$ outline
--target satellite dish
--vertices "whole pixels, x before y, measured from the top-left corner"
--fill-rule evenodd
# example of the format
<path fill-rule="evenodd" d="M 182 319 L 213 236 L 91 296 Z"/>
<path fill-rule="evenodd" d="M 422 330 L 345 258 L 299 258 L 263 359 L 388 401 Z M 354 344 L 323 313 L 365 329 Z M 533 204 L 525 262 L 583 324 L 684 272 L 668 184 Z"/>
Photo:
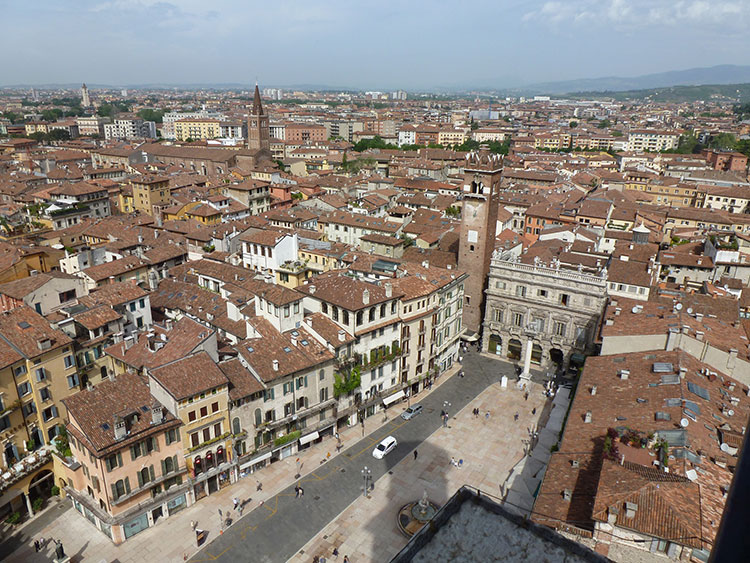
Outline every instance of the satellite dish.
<path fill-rule="evenodd" d="M 692 481 L 694 481 L 698 478 L 698 474 L 697 473 L 694 469 L 691 469 L 686 471 L 686 477 Z"/>
<path fill-rule="evenodd" d="M 729 452 L 729 448 L 728 444 L 724 443 L 722 443 L 720 447 L 721 451 L 727 453 Z"/>
<path fill-rule="evenodd" d="M 686 418 L 682 418 L 680 421 L 680 426 L 684 428 L 688 427 L 689 424 L 689 420 Z"/>
<path fill-rule="evenodd" d="M 682 310 L 683 306 L 681 303 L 677 303 L 675 306 L 675 309 L 678 311 Z"/>
<path fill-rule="evenodd" d="M 688 308 L 687 311 L 688 314 L 691 315 L 693 314 L 693 310 L 692 308 Z"/>

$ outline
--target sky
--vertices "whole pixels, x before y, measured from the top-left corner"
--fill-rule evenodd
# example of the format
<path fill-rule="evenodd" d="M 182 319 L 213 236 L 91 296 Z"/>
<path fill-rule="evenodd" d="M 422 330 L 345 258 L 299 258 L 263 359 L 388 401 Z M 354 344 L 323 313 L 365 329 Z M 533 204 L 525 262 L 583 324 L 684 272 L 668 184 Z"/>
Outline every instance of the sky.
<path fill-rule="evenodd" d="M 264 86 L 316 85 L 379 90 L 427 90 L 435 88 L 505 88 L 550 81 L 609 76 L 628 76 L 724 64 L 750 64 L 750 0 L 495 0 L 449 1 L 441 0 L 322 0 L 257 2 L 253 0 L 0 0 L 3 32 L 0 36 L 0 85 L 32 85 L 83 82 L 108 85 L 226 83 L 252 84 L 257 80 Z"/>

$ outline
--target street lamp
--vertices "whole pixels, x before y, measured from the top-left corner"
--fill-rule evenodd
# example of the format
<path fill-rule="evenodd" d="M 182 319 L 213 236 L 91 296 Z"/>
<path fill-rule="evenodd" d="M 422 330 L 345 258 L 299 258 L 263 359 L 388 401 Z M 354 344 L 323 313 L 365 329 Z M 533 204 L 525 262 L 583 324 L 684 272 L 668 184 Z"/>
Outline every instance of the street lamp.
<path fill-rule="evenodd" d="M 367 497 L 367 494 L 371 486 L 372 480 L 372 472 L 366 465 L 361 472 L 364 480 L 363 496 Z"/>

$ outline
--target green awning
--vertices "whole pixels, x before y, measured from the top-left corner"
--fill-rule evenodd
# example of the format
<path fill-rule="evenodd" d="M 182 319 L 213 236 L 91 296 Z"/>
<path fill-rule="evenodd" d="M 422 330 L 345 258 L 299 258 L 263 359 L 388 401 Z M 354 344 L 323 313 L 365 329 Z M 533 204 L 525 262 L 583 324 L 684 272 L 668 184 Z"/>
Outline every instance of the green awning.
<path fill-rule="evenodd" d="M 578 365 L 582 365 L 585 363 L 586 357 L 584 354 L 578 353 L 573 353 L 570 358 L 570 363 Z"/>

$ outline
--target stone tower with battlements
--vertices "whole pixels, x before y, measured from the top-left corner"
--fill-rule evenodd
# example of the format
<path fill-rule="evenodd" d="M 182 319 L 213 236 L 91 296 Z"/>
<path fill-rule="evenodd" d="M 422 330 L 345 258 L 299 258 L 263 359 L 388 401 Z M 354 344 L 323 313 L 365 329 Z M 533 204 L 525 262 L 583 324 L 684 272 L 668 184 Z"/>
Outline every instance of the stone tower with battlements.
<path fill-rule="evenodd" d="M 458 264 L 458 268 L 470 274 L 465 283 L 465 293 L 462 317 L 465 330 L 479 334 L 481 330 L 484 312 L 485 292 L 495 240 L 503 157 L 484 150 L 467 154 L 464 169 L 464 183 L 462 189 L 462 212 Z"/>

